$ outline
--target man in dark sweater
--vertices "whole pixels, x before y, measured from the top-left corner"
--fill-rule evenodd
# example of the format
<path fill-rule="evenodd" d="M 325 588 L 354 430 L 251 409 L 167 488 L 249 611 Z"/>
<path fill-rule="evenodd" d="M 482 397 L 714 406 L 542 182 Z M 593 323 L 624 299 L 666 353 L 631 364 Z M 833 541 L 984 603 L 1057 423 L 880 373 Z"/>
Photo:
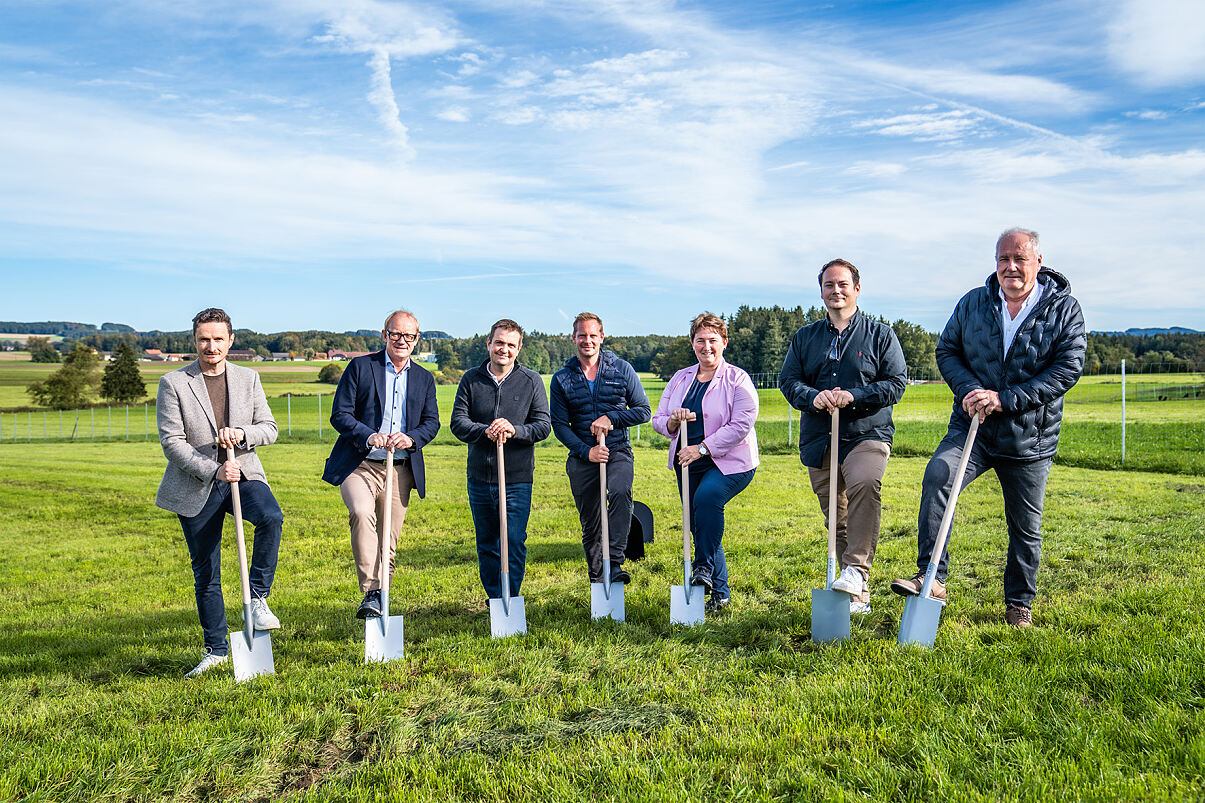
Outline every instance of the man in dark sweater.
<path fill-rule="evenodd" d="M 452 433 L 469 446 L 467 460 L 467 488 L 476 535 L 480 577 L 488 598 L 501 598 L 499 497 L 496 445 L 500 440 L 504 445 L 507 520 L 508 526 L 510 596 L 519 596 L 524 575 L 526 530 L 531 504 L 535 443 L 547 438 L 551 430 L 547 396 L 541 375 L 515 363 L 522 345 L 523 331 L 515 321 L 503 318 L 493 325 L 486 343 L 490 359 L 481 365 L 465 372 L 459 383 L 450 420 Z"/>
<path fill-rule="evenodd" d="M 565 466 L 580 522 L 590 582 L 604 582 L 601 540 L 600 463 L 607 463 L 607 494 L 609 547 L 612 576 L 607 581 L 628 583 L 631 575 L 623 568 L 633 509 L 632 488 L 634 476 L 634 462 L 626 428 L 650 421 L 652 409 L 633 366 L 601 347 L 605 337 L 600 317 L 585 311 L 574 320 L 573 339 L 577 352 L 551 379 L 551 424 L 558 440 L 570 450 Z M 606 436 L 603 445 L 598 442 L 600 435 Z"/>
<path fill-rule="evenodd" d="M 851 595 L 850 612 L 870 613 L 868 579 L 879 537 L 881 514 L 881 485 L 893 438 L 892 406 L 902 398 L 907 382 L 907 371 L 900 343 L 891 328 L 859 313 L 860 277 L 857 267 L 844 259 L 833 259 L 822 268 L 818 278 L 827 318 L 803 327 L 794 334 L 780 373 L 779 387 L 792 406 L 801 411 L 799 452 L 827 522 L 830 482 L 837 481 L 836 540 L 840 574 L 832 588 Z M 839 409 L 838 477 L 830 477 L 831 414 Z"/>
<path fill-rule="evenodd" d="M 1065 394 L 1081 376 L 1086 349 L 1086 335 L 1082 313 L 1065 276 L 1043 267 L 1037 232 L 1016 228 L 1005 231 L 996 242 L 996 272 L 989 276 L 984 286 L 970 291 L 959 301 L 935 349 L 939 369 L 955 396 L 947 434 L 928 463 L 924 476 L 918 526 L 918 574 L 892 582 L 892 590 L 903 595 L 919 594 L 973 415 L 982 422 L 966 468 L 964 486 L 989 469 L 994 469 L 1002 488 L 1009 543 L 1004 576 L 1005 622 L 1016 627 L 1029 627 L 1041 549 L 1041 522 L 1046 482 L 1057 447 Z M 942 553 L 930 595 L 944 600 L 949 555 Z"/>

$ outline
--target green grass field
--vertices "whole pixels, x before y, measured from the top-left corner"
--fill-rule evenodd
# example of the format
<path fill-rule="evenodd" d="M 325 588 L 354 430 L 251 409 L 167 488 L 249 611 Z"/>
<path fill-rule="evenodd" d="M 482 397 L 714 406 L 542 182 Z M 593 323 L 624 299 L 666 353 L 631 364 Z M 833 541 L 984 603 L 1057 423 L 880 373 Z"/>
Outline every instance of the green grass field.
<path fill-rule="evenodd" d="M 1033 630 L 1016 632 L 1002 624 L 1001 574 L 1006 540 L 997 484 L 990 474 L 965 491 L 955 527 L 950 597 L 935 650 L 899 649 L 894 640 L 903 603 L 885 585 L 914 567 L 917 498 L 924 459 L 893 457 L 885 482 L 883 532 L 872 582 L 873 614 L 855 623 L 852 640 L 837 647 L 810 643 L 809 589 L 823 583 L 823 520 L 796 457 L 768 454 L 752 486 L 729 505 L 726 538 L 735 601 L 727 612 L 692 630 L 668 625 L 668 586 L 679 576 L 680 514 L 664 450 L 638 449 L 636 495 L 653 508 L 659 530 L 627 593 L 628 623 L 591 622 L 580 545 L 560 449 L 539 449 L 525 596 L 530 634 L 501 642 L 490 639 L 465 497 L 463 447 L 441 444 L 427 449 L 430 494 L 412 503 L 400 547 L 394 611 L 406 615 L 407 658 L 386 666 L 365 666 L 345 511 L 337 492 L 317 479 L 329 444 L 277 444 L 261 452 L 287 520 L 272 605 L 285 624 L 273 638 L 277 676 L 236 685 L 228 672 L 188 681 L 180 677 L 201 655 L 187 554 L 175 517 L 151 506 L 164 461 L 157 443 L 0 444 L 0 767 L 2 800 L 839 800 L 1196 800 L 1205 795 L 1205 615 L 1196 603 L 1205 593 L 1205 508 L 1200 477 L 1054 467 L 1046 499 L 1045 544 Z M 240 618 L 232 543 L 227 542 L 226 594 L 232 625 Z"/>
<path fill-rule="evenodd" d="M 1205 374 L 1135 374 L 1126 378 L 1126 460 L 1122 461 L 1121 384 L 1118 376 L 1084 377 L 1067 396 L 1059 459 L 1066 465 L 1205 474 Z M 28 383 L 55 370 L 56 366 L 0 360 L 0 409 L 24 408 L 25 412 L 0 412 L 0 441 L 71 439 L 73 431 L 77 439 L 127 439 L 127 412 L 124 407 L 80 411 L 78 420 L 73 412 L 61 413 L 30 408 L 23 390 Z M 334 386 L 317 382 L 317 372 L 324 363 L 246 363 L 258 371 L 285 441 L 333 440 L 329 417 Z M 953 395 L 942 382 L 910 385 L 893 413 L 897 428 L 895 451 L 900 454 L 928 455 L 945 434 Z M 768 453 L 793 453 L 798 437 L 798 412 L 791 410 L 777 388 L 760 389 L 759 444 Z M 129 407 L 128 439 L 141 440 L 155 438 L 154 395 L 159 376 L 180 364 L 142 365 L 150 394 L 145 403 Z M 440 385 L 437 390 L 442 422 L 448 422 L 456 386 Z M 632 435 L 654 448 L 663 448 L 667 442 L 646 425 Z M 654 408 L 665 383 L 647 374 L 642 377 Z M 436 443 L 454 442 L 445 426 Z"/>

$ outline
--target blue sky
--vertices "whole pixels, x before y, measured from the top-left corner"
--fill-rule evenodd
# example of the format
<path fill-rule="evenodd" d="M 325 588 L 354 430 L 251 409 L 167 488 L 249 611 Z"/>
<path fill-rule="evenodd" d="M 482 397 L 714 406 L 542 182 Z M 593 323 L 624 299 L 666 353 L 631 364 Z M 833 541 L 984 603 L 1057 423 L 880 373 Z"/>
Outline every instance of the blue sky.
<path fill-rule="evenodd" d="M 1205 5 L 1198 0 L 1125 2 L 686 2 L 619 0 L 412 3 L 365 0 L 24 2 L 4 0 L 0 22 L 0 320 L 122 321 L 141 329 L 182 329 L 198 308 L 223 305 L 240 325 L 261 331 L 375 328 L 393 306 L 411 307 L 424 327 L 471 335 L 506 315 L 534 330 L 561 332 L 582 308 L 600 313 L 610 334 L 677 333 L 701 309 L 730 314 L 741 304 L 817 304 L 816 271 L 829 258 L 844 256 L 863 269 L 862 309 L 940 329 L 957 298 L 992 271 L 995 235 L 1014 224 L 1039 230 L 1046 264 L 1067 274 L 1094 330 L 1171 325 L 1205 327 Z"/>

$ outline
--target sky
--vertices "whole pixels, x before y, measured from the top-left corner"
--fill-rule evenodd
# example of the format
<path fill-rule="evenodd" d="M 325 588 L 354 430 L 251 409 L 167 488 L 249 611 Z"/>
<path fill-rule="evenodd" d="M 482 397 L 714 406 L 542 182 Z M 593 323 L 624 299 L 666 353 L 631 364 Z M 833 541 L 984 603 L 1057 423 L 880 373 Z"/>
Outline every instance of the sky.
<path fill-rule="evenodd" d="M 376 329 L 394 307 L 413 309 L 423 327 L 469 337 L 503 316 L 542 332 L 566 332 L 578 311 L 599 313 L 609 334 L 682 333 L 698 311 L 733 314 L 740 305 L 818 305 L 817 271 L 829 258 L 844 257 L 862 269 L 862 310 L 940 329 L 959 297 L 994 270 L 994 239 L 1011 225 L 1038 230 L 1045 264 L 1067 275 L 1091 330 L 1177 325 L 1205 330 L 1205 3 L 1195 0 L 991 2 L 674 2 L 667 0 L 492 0 L 420 3 L 377 0 L 108 0 L 104 3 L 0 0 L 0 319 L 126 323 L 140 330 L 181 330 L 201 307 L 222 306 L 240 327 L 262 331 Z"/>

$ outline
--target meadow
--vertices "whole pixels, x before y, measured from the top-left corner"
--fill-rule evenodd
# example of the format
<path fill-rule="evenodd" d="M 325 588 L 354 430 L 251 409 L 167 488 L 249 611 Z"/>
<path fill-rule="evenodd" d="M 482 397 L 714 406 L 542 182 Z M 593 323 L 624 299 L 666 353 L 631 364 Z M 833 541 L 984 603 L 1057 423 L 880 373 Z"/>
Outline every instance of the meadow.
<path fill-rule="evenodd" d="M 636 496 L 650 505 L 657 521 L 656 540 L 633 570 L 626 623 L 591 622 L 581 548 L 560 449 L 539 449 L 526 585 L 529 635 L 492 641 L 476 564 L 464 485 L 464 447 L 446 444 L 428 447 L 429 498 L 412 500 L 399 552 L 393 612 L 405 614 L 407 656 L 389 665 L 365 666 L 345 511 L 337 491 L 317 479 L 330 444 L 297 442 L 263 448 L 262 456 L 287 518 L 272 606 L 285 624 L 273 639 L 277 675 L 238 685 L 222 670 L 195 681 L 181 676 L 201 655 L 188 559 L 175 517 L 152 506 L 164 459 L 154 442 L 0 444 L 0 755 L 0 800 L 112 800 L 856 800 L 1194 800 L 1205 796 L 1205 615 L 1195 602 L 1205 594 L 1205 508 L 1200 477 L 1055 466 L 1046 499 L 1045 546 L 1031 631 L 1004 626 L 1001 581 L 1006 539 L 997 483 L 989 474 L 966 489 L 956 520 L 948 604 L 935 649 L 901 648 L 894 642 L 903 602 L 886 589 L 891 577 L 913 572 L 921 458 L 894 457 L 885 480 L 883 533 L 872 579 L 872 615 L 856 617 L 850 641 L 822 647 L 810 642 L 809 589 L 823 583 L 825 538 L 822 515 L 795 456 L 767 454 L 752 486 L 729 505 L 725 543 L 732 571 L 733 605 L 695 629 L 668 624 L 668 590 L 680 570 L 680 510 L 663 449 L 637 448 Z M 229 523 L 225 591 L 232 627 L 241 618 Z"/>
<path fill-rule="evenodd" d="M 1116 375 L 1083 377 L 1067 396 L 1059 459 L 1065 465 L 1205 474 L 1205 375 L 1200 373 L 1131 374 L 1126 378 L 1125 459 L 1122 450 L 1121 379 Z M 24 387 L 57 368 L 13 359 L 0 359 L 0 441 L 79 439 L 147 440 L 155 438 L 154 395 L 160 375 L 180 367 L 179 363 L 141 364 L 149 396 L 132 406 L 61 412 L 31 407 Z M 335 387 L 316 380 L 323 362 L 243 363 L 258 372 L 285 441 L 334 440 L 328 417 Z M 930 454 L 945 433 L 953 396 L 943 382 L 910 384 L 893 413 L 897 428 L 895 453 L 920 456 Z M 791 409 L 776 387 L 774 375 L 758 375 L 761 408 L 757 427 L 763 451 L 790 454 L 796 450 L 799 413 Z M 441 385 L 437 389 L 442 421 L 448 421 L 456 385 Z M 655 409 L 665 382 L 645 373 L 641 379 Z M 654 448 L 664 448 L 667 442 L 646 425 L 631 434 Z M 444 429 L 436 443 L 454 443 L 453 437 Z"/>

